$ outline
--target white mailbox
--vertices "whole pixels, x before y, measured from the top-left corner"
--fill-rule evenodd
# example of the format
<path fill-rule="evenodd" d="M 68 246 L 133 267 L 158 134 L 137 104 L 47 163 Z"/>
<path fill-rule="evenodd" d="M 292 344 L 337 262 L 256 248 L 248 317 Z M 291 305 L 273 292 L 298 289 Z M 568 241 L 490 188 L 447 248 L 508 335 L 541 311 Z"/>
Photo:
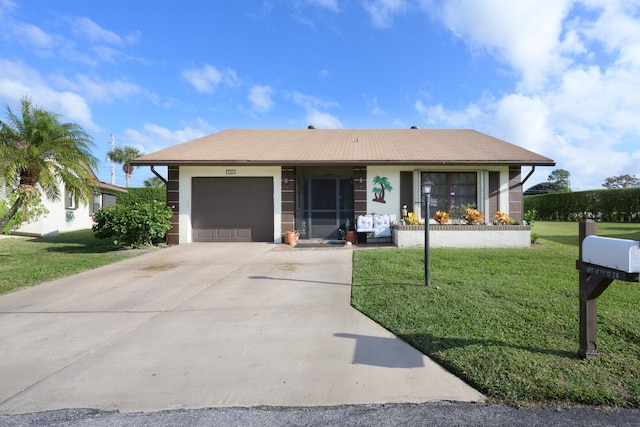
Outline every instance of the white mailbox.
<path fill-rule="evenodd" d="M 582 245 L 582 261 L 588 263 L 626 272 L 627 273 L 640 273 L 640 241 L 601 237 L 592 235 L 584 238 Z"/>

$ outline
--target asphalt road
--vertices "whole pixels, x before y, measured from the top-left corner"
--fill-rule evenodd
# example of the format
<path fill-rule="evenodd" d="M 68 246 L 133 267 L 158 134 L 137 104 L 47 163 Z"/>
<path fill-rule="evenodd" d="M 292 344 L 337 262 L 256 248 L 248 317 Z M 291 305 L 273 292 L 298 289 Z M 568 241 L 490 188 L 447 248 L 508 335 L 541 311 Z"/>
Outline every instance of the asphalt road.
<path fill-rule="evenodd" d="M 365 405 L 328 407 L 285 408 L 267 407 L 243 408 L 223 408 L 169 411 L 149 413 L 125 413 L 88 410 L 62 410 L 11 416 L 0 416 L 0 425 L 5 427 L 52 426 L 60 427 L 71 426 L 124 426 L 128 427 L 151 426 L 223 426 L 227 427 L 276 426 L 443 426 L 490 426 L 495 427 L 516 426 L 640 426 L 640 410 L 615 408 L 607 409 L 579 408 L 564 409 L 548 408 L 536 408 L 520 409 L 503 405 L 441 402 L 422 404 Z"/>

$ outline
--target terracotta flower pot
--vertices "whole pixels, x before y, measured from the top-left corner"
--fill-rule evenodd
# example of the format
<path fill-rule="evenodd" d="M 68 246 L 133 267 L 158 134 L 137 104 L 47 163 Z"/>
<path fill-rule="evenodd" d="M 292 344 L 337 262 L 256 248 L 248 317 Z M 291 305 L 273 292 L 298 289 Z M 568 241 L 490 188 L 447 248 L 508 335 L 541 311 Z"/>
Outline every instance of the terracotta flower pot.
<path fill-rule="evenodd" d="M 295 245 L 297 242 L 297 235 L 295 231 L 287 231 L 285 234 L 285 243 L 289 245 Z"/>

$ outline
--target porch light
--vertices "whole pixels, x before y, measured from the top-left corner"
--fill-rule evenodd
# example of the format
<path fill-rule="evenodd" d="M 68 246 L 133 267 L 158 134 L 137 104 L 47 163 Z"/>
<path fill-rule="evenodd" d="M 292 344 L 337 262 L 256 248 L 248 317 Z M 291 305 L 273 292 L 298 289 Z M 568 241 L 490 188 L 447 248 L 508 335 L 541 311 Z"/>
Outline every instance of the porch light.
<path fill-rule="evenodd" d="M 427 177 L 422 183 L 422 190 L 424 195 L 430 195 L 432 188 L 432 183 Z"/>
<path fill-rule="evenodd" d="M 429 249 L 429 231 L 430 209 L 430 196 L 432 188 L 433 183 L 427 178 L 422 182 L 422 192 L 424 196 L 425 214 L 425 230 L 424 253 L 424 260 L 425 282 L 425 286 L 430 286 L 429 261 L 430 250 Z"/>

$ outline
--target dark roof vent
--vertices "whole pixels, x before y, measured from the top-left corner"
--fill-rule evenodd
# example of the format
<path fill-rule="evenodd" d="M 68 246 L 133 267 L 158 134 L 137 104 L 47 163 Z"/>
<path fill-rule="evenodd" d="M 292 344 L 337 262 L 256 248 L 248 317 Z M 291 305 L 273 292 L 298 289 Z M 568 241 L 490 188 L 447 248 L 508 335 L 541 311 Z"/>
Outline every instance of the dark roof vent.
<path fill-rule="evenodd" d="M 317 128 L 313 125 L 309 125 L 307 129 L 315 129 Z"/>
<path fill-rule="evenodd" d="M 410 129 L 418 129 L 420 128 L 416 125 L 412 125 Z"/>

